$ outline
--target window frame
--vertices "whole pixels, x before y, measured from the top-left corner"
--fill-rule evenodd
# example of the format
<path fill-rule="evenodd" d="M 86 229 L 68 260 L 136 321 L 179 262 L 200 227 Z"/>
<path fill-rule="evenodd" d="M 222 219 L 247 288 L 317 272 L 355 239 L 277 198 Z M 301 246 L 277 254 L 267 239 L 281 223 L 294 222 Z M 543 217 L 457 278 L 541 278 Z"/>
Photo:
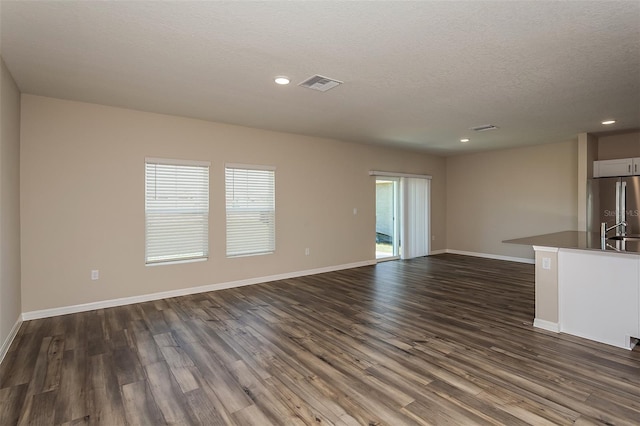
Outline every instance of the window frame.
<path fill-rule="evenodd" d="M 224 168 L 225 174 L 225 217 L 226 245 L 225 252 L 227 258 L 254 256 L 274 254 L 276 250 L 276 169 L 274 166 L 227 163 Z M 262 206 L 253 208 L 245 206 L 250 200 L 250 194 L 242 194 L 247 196 L 244 206 L 235 208 L 228 205 L 231 198 L 229 192 L 229 170 L 238 170 L 249 174 L 252 172 L 268 173 L 270 186 L 269 190 L 265 192 L 265 187 L 262 187 L 263 193 L 253 194 L 253 201 L 259 200 L 259 204 L 265 202 L 264 196 L 270 193 L 270 208 Z M 237 248 L 240 242 L 231 240 L 235 237 L 242 236 L 239 232 L 235 236 L 233 231 L 239 228 L 246 229 L 250 228 L 246 226 L 242 227 L 230 227 L 230 216 L 240 216 L 243 214 L 257 213 L 261 222 L 267 221 L 268 234 L 263 242 L 263 246 L 249 244 L 244 246 L 244 248 Z M 234 188 L 233 191 L 235 193 L 236 176 L 234 174 L 233 179 Z M 253 179 L 260 179 L 254 175 Z M 255 223 L 255 216 L 253 220 Z"/>
<path fill-rule="evenodd" d="M 152 157 L 145 157 L 144 197 L 145 201 L 145 251 L 144 258 L 146 266 L 150 266 L 203 261 L 208 260 L 210 254 L 209 247 L 210 185 L 210 169 L 211 163 L 207 161 L 186 160 Z M 176 175 L 172 184 L 170 177 L 161 182 L 162 187 L 158 188 L 158 167 L 165 168 L 160 172 L 166 174 L 174 166 Z M 186 250 L 189 246 L 198 248 L 193 252 L 176 252 L 172 254 L 165 248 L 170 246 L 172 237 L 176 246 Z M 185 188 L 193 183 L 191 197 L 184 197 Z M 184 232 L 201 236 L 195 237 L 190 241 L 184 237 Z M 163 191 L 166 198 L 162 201 L 158 200 L 158 191 Z M 154 185 L 153 189 L 155 201 L 150 199 L 150 185 Z M 150 182 L 150 168 L 153 168 L 154 181 Z M 173 234 L 164 236 L 165 241 L 162 241 L 162 231 Z M 167 221 L 168 216 L 174 216 L 172 221 Z M 190 172 L 186 168 L 199 168 Z M 202 174 L 202 180 L 198 180 L 198 174 Z M 175 220 L 184 214 L 181 221 Z M 175 188 L 169 188 L 173 184 Z M 163 219 L 167 222 L 162 224 Z"/>

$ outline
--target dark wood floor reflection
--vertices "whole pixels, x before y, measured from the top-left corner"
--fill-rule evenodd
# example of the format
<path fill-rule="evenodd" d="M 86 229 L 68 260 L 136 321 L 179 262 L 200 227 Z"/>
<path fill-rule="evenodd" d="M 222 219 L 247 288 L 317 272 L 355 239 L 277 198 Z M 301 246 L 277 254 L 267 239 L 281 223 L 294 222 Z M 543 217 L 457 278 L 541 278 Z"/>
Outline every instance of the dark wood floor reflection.
<path fill-rule="evenodd" d="M 449 255 L 440 255 L 209 293 L 25 322 L 0 368 L 0 424 L 168 424 L 245 425 L 292 424 L 297 425 L 518 424 L 638 424 L 640 420 L 640 351 L 625 350 L 532 328 L 534 310 L 533 265 Z"/>

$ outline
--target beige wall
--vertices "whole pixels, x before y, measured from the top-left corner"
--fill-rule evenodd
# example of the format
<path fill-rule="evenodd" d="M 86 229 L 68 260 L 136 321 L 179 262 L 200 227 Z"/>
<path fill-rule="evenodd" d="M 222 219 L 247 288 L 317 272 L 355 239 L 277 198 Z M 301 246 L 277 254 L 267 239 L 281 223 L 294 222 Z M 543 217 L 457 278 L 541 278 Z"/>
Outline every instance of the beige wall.
<path fill-rule="evenodd" d="M 640 131 L 628 131 L 630 132 L 619 133 L 615 133 L 603 136 L 602 135 L 597 138 L 597 160 L 603 160 L 625 158 L 640 157 Z"/>
<path fill-rule="evenodd" d="M 432 175 L 432 233 L 436 237 L 431 250 L 445 249 L 445 159 L 428 155 L 290 134 L 272 132 L 183 118 L 28 95 L 23 95 L 21 136 L 22 308 L 24 312 L 112 299 L 372 260 L 375 256 L 375 179 L 367 174 L 371 169 Z M 210 259 L 206 262 L 148 267 L 144 266 L 144 156 L 211 161 L 210 178 Z M 272 255 L 227 259 L 225 255 L 224 162 L 271 165 L 276 167 L 276 253 Z M 90 281 L 91 269 L 100 269 L 100 280 Z M 303 255 L 308 246 L 311 256 Z"/>
<path fill-rule="evenodd" d="M 19 178 L 20 149 L 19 145 L 20 137 L 19 133 L 20 125 L 20 94 L 16 85 L 4 63 L 0 58 L 0 346 L 7 339 L 21 312 L 20 265 L 20 223 L 19 200 L 20 183 Z"/>
<path fill-rule="evenodd" d="M 558 248 L 544 248 L 540 247 L 535 252 L 535 320 L 550 324 L 558 324 L 559 320 L 558 287 Z M 549 269 L 543 269 L 543 259 L 548 257 L 550 265 Z"/>
<path fill-rule="evenodd" d="M 447 158 L 447 222 L 447 249 L 486 254 L 533 259 L 534 255 L 531 247 L 501 243 L 503 240 L 567 230 L 576 230 L 577 224 L 577 141 L 567 142 L 488 152 Z"/>
<path fill-rule="evenodd" d="M 592 134 L 584 133 L 578 134 L 578 166 L 577 189 L 577 220 L 578 224 L 577 231 L 588 231 L 588 206 L 590 202 L 589 191 L 589 182 L 593 177 L 593 163 L 597 156 L 598 144 L 597 137 Z"/>

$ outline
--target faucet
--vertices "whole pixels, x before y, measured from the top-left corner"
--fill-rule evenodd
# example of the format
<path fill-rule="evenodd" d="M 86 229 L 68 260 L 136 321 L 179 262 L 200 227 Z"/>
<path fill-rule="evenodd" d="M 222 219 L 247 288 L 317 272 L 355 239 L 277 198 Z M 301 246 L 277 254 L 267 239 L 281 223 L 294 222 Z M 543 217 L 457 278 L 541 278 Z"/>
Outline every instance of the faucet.
<path fill-rule="evenodd" d="M 623 226 L 627 226 L 627 221 L 623 221 L 609 227 L 606 226 L 606 222 L 602 222 L 601 225 L 601 248 L 604 250 L 606 246 L 606 235 L 609 231 L 617 228 Z"/>
<path fill-rule="evenodd" d="M 606 236 L 606 233 L 613 229 L 614 229 L 621 226 L 626 226 L 627 224 L 626 220 L 606 228 L 606 222 L 601 223 L 601 234 L 605 234 L 603 235 Z"/>

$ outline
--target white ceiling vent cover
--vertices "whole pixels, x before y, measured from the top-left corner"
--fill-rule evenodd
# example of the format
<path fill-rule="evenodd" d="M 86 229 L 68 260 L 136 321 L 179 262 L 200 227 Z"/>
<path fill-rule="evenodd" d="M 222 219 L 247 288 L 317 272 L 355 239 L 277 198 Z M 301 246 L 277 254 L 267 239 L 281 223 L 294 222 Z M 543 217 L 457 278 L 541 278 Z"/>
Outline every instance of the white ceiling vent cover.
<path fill-rule="evenodd" d="M 483 125 L 471 128 L 471 130 L 476 131 L 482 132 L 483 131 L 494 130 L 498 129 L 498 127 L 494 125 L 488 124 L 487 125 Z"/>
<path fill-rule="evenodd" d="M 299 86 L 300 86 L 323 92 L 325 92 L 343 83 L 343 82 L 319 75 L 315 75 L 300 83 Z"/>

